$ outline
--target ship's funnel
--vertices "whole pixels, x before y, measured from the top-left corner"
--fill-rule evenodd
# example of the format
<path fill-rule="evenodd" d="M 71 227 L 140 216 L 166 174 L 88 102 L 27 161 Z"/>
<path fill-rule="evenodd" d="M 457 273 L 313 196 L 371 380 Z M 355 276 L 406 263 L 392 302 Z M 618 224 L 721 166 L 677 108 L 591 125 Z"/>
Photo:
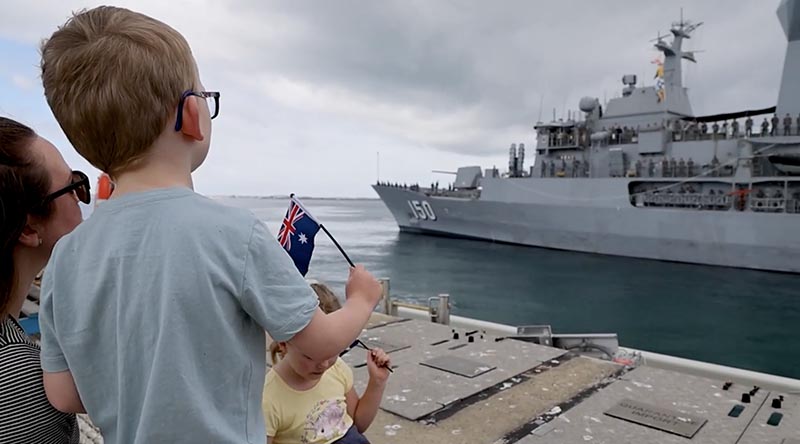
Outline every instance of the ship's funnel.
<path fill-rule="evenodd" d="M 777 14 L 788 41 L 777 107 L 777 116 L 783 116 L 787 113 L 793 116 L 800 114 L 800 0 L 782 0 L 777 10 Z"/>

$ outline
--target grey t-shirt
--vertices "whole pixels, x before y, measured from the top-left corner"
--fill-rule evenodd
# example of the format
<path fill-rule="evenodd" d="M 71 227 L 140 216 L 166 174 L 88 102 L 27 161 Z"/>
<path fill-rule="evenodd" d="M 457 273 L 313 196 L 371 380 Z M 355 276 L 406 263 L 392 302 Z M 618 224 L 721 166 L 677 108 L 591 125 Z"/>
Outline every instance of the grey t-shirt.
<path fill-rule="evenodd" d="M 88 220 L 57 243 L 44 277 L 40 318 L 42 337 L 42 368 L 48 372 L 71 370 L 84 405 L 108 443 L 264 443 L 266 434 L 260 407 L 266 362 L 265 329 L 275 340 L 286 340 L 307 326 L 317 307 L 317 298 L 265 225 L 249 211 L 224 206 L 184 188 L 169 188 L 128 195 L 102 203 Z"/>

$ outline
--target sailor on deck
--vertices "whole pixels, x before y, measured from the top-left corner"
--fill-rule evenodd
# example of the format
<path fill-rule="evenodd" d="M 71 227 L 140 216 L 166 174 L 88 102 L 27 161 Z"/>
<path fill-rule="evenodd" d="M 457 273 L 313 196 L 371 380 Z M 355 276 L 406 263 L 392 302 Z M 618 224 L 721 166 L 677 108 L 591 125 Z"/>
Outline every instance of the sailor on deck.
<path fill-rule="evenodd" d="M 798 114 L 797 121 L 797 127 L 798 135 L 800 135 L 800 114 Z"/>
<path fill-rule="evenodd" d="M 776 114 L 774 114 L 771 120 L 770 136 L 774 136 L 777 135 L 777 127 L 779 123 L 779 119 Z"/>
<path fill-rule="evenodd" d="M 753 122 L 752 118 L 748 116 L 745 121 L 745 136 L 749 138 L 752 134 L 752 130 Z M 800 121 L 800 115 L 797 120 Z"/>
<path fill-rule="evenodd" d="M 791 129 L 792 119 L 789 113 L 786 113 L 786 114 L 783 120 L 784 128 L 784 136 L 788 136 L 791 135 Z"/>

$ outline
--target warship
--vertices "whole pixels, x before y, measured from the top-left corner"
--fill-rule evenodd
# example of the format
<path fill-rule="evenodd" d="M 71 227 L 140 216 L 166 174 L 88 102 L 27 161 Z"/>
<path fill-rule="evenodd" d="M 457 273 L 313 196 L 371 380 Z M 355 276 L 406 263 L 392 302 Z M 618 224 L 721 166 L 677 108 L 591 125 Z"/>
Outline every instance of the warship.
<path fill-rule="evenodd" d="M 454 182 L 444 187 L 378 183 L 373 188 L 391 212 L 402 232 L 454 237 L 608 255 L 794 273 L 800 272 L 800 0 L 781 0 L 776 13 L 788 41 L 777 102 L 773 107 L 702 116 L 695 116 L 682 77 L 682 63 L 697 63 L 696 52 L 683 49 L 684 43 L 702 23 L 683 20 L 671 24 L 670 34 L 654 40 L 659 53 L 655 85 L 638 87 L 636 75 L 623 75 L 621 95 L 603 104 L 596 97 L 583 97 L 579 103 L 580 112 L 563 119 L 535 123 L 536 143 L 534 164 L 525 169 L 525 145 L 511 144 L 508 172 L 471 166 L 457 168 Z"/>

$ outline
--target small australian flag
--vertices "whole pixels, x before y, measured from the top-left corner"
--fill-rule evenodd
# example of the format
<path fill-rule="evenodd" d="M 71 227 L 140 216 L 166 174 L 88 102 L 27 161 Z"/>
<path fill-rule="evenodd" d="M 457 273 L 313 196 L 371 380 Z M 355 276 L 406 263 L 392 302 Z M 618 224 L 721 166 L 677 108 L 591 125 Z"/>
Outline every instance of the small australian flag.
<path fill-rule="evenodd" d="M 294 197 L 291 197 L 290 204 L 285 217 L 278 232 L 278 241 L 288 253 L 294 262 L 297 268 L 304 277 L 307 274 L 314 247 L 314 238 L 320 228 L 320 224 L 310 215 Z"/>

